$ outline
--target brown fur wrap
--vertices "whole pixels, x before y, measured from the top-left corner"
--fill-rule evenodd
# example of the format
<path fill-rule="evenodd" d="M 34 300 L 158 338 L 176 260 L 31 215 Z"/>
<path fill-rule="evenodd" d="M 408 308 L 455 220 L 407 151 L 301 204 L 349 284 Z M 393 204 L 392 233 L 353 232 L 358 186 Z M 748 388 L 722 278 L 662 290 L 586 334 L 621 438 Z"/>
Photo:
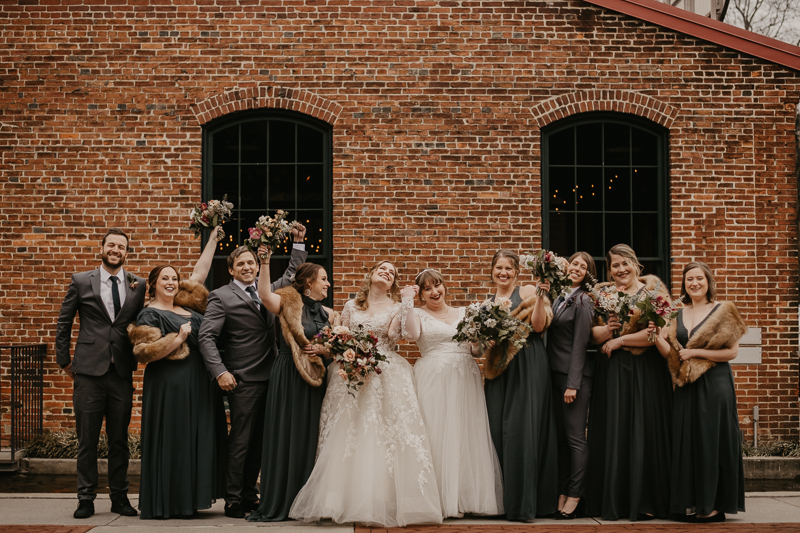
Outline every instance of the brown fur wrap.
<path fill-rule="evenodd" d="M 201 283 L 191 280 L 181 280 L 178 292 L 174 298 L 174 305 L 191 309 L 201 314 L 205 314 L 209 293 L 207 288 Z"/>
<path fill-rule="evenodd" d="M 643 282 L 647 291 L 654 292 L 658 296 L 664 297 L 671 303 L 672 299 L 664 283 L 656 275 L 646 275 L 638 278 L 638 281 Z M 641 318 L 642 310 L 635 306 L 629 321 L 623 324 L 620 330 L 620 336 L 635 333 L 642 330 L 647 329 L 647 323 L 639 324 L 638 322 Z M 635 355 L 639 355 L 645 352 L 649 347 L 634 347 L 624 346 L 621 348 L 628 351 Z M 604 326 L 606 322 L 601 312 L 595 313 L 595 325 Z M 606 282 L 596 285 L 597 288 L 616 288 L 616 284 L 612 282 Z"/>
<path fill-rule="evenodd" d="M 719 350 L 733 347 L 747 331 L 747 327 L 734 304 L 730 302 L 721 302 L 718 307 L 694 333 L 685 347 L 689 349 L 696 349 Z M 715 366 L 715 362 L 706 359 L 694 357 L 682 362 L 679 356 L 679 344 L 677 340 L 677 318 L 670 324 L 669 335 L 670 353 L 668 357 L 668 365 L 674 384 L 681 387 L 687 383 L 693 383 L 708 370 Z"/>
<path fill-rule="evenodd" d="M 508 341 L 486 350 L 484 354 L 484 377 L 489 380 L 494 379 L 503 373 L 511 362 L 516 354 L 520 350 L 512 342 Z M 521 302 L 510 314 L 525 323 L 526 321 L 530 327 L 530 317 L 533 311 L 534 306 L 539 297 L 535 295 Z M 542 335 L 549 326 L 553 317 L 552 307 L 548 298 L 543 296 L 546 315 L 546 320 Z M 523 328 L 518 328 L 517 332 L 514 334 L 514 338 L 521 339 L 525 339 L 532 333 Z"/>
<path fill-rule="evenodd" d="M 290 345 L 295 365 L 302 378 L 310 385 L 316 387 L 321 386 L 324 381 L 326 369 L 322 359 L 317 355 L 309 355 L 303 352 L 302 348 L 312 342 L 305 337 L 302 321 L 302 315 L 303 303 L 301 295 L 291 285 L 274 291 L 281 299 L 279 318 L 283 337 Z M 332 310 L 329 319 L 331 326 L 339 325 L 339 314 Z"/>
<path fill-rule="evenodd" d="M 162 336 L 160 328 L 144 325 L 138 326 L 132 322 L 127 329 L 129 338 L 133 344 L 133 352 L 134 356 L 139 363 L 145 364 L 156 360 L 172 343 L 178 334 L 172 333 Z M 183 342 L 177 349 L 163 359 L 176 360 L 180 360 L 186 358 L 189 354 L 189 349 L 187 343 Z"/>
<path fill-rule="evenodd" d="M 127 329 L 129 338 L 133 345 L 133 355 L 139 363 L 145 364 L 157 359 L 160 354 L 171 345 L 178 333 L 170 333 L 162 337 L 160 329 L 155 327 L 131 323 Z M 192 280 L 182 280 L 179 285 L 179 289 L 174 298 L 174 305 L 191 309 L 202 314 L 205 312 L 208 296 L 208 291 L 204 285 Z M 186 358 L 189 354 L 189 348 L 187 343 L 183 342 L 177 349 L 163 359 L 178 360 Z"/>

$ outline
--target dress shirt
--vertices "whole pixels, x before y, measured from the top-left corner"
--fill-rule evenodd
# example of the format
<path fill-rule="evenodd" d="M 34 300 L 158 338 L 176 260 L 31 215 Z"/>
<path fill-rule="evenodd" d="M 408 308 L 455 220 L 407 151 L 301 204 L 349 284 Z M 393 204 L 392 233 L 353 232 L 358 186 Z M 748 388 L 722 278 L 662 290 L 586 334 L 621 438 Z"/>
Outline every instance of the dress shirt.
<path fill-rule="evenodd" d="M 107 311 L 109 316 L 113 322 L 115 318 L 114 306 L 112 294 L 112 287 L 113 283 L 110 279 L 112 274 L 107 271 L 103 264 L 100 268 L 101 283 L 100 284 L 100 293 L 101 299 Z M 118 279 L 117 285 L 119 294 L 120 304 L 120 308 L 125 305 L 126 293 L 127 276 L 124 270 L 121 268 L 116 275 Z"/>

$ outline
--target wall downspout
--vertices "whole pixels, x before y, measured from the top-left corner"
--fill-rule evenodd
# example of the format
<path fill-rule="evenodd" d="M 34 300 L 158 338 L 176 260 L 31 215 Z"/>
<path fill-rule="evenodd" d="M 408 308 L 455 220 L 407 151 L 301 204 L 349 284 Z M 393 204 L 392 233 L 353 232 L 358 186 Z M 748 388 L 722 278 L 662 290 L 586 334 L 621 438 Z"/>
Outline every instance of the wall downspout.
<path fill-rule="evenodd" d="M 798 279 L 798 290 L 800 293 L 800 101 L 795 106 L 795 175 L 797 190 L 796 216 L 797 220 L 797 226 L 796 245 L 798 249 L 798 269 L 797 273 Z M 796 352 L 797 362 L 800 362 L 800 300 L 798 303 L 798 351 Z M 798 401 L 800 404 L 800 365 L 798 365 L 797 387 Z M 800 426 L 798 430 L 800 433 Z"/>

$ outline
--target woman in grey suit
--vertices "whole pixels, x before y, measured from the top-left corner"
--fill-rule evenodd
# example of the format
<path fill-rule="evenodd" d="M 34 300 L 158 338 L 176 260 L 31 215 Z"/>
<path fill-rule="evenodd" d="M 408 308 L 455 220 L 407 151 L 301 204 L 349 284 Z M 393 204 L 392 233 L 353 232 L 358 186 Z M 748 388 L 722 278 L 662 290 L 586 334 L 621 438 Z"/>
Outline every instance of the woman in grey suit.
<path fill-rule="evenodd" d="M 550 363 L 558 445 L 558 474 L 559 494 L 557 519 L 571 519 L 576 516 L 580 499 L 583 495 L 585 477 L 588 460 L 588 447 L 586 441 L 586 422 L 592 386 L 593 363 L 587 359 L 587 349 L 590 341 L 592 324 L 594 316 L 594 306 L 584 287 L 589 274 L 596 279 L 596 267 L 592 258 L 587 252 L 577 252 L 569 258 L 568 276 L 572 282 L 572 289 L 557 299 L 553 306 L 554 317 L 547 334 L 547 351 Z"/>

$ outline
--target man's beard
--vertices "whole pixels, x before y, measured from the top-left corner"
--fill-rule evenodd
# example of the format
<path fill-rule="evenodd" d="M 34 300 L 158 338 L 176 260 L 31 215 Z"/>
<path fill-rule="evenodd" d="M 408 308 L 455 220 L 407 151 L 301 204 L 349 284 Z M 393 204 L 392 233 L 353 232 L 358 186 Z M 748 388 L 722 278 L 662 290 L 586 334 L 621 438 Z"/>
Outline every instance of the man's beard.
<path fill-rule="evenodd" d="M 102 254 L 101 256 L 102 262 L 104 265 L 110 269 L 114 269 L 122 267 L 125 261 L 125 257 L 122 257 L 120 261 L 117 265 L 112 265 L 109 261 L 109 259 L 108 254 Z"/>

